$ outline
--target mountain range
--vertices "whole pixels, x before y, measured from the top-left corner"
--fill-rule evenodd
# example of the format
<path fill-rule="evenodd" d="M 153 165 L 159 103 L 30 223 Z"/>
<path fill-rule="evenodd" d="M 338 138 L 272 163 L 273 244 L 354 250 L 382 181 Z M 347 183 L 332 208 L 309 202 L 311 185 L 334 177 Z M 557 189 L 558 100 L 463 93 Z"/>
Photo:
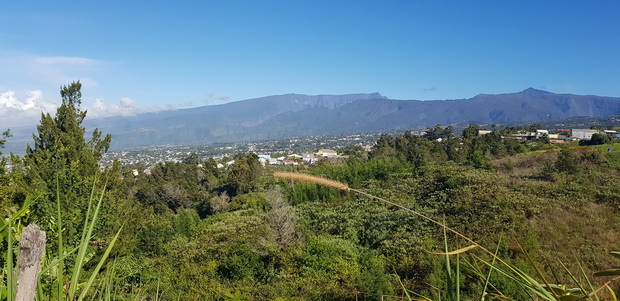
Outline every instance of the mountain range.
<path fill-rule="evenodd" d="M 378 93 L 312 96 L 300 94 L 288 94 L 238 101 L 225 104 L 143 114 L 129 117 L 115 117 L 100 119 L 86 119 L 84 125 L 91 129 L 96 127 L 113 136 L 112 149 L 121 149 L 166 144 L 184 145 L 266 140 L 309 135 L 329 135 L 414 129 L 420 129 L 438 124 L 510 124 L 559 120 L 578 116 L 597 117 L 620 113 L 620 98 L 588 95 L 557 94 L 531 88 L 519 92 L 502 94 L 483 94 L 467 99 L 420 101 L 390 99 Z"/>

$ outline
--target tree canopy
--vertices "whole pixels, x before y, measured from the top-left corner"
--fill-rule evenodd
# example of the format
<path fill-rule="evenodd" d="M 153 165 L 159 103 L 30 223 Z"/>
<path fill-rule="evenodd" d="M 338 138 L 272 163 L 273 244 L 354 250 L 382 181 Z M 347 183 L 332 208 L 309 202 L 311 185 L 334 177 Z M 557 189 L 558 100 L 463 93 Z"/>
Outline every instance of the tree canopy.
<path fill-rule="evenodd" d="M 25 181 L 32 190 L 31 193 L 38 195 L 40 200 L 33 207 L 33 213 L 37 216 L 54 216 L 57 191 L 61 197 L 62 206 L 73 219 L 79 222 L 80 218 L 79 210 L 90 193 L 92 182 L 98 174 L 99 168 L 99 161 L 104 153 L 108 150 L 111 140 L 111 134 L 102 137 L 102 132 L 97 129 L 93 131 L 91 139 L 87 142 L 85 138 L 85 129 L 82 125 L 87 112 L 81 109 L 81 83 L 78 81 L 62 87 L 60 91 L 62 102 L 53 118 L 49 113 L 42 114 L 40 123 L 37 127 L 37 133 L 33 135 L 34 143 L 32 147 L 28 144 L 24 160 L 25 168 Z"/>

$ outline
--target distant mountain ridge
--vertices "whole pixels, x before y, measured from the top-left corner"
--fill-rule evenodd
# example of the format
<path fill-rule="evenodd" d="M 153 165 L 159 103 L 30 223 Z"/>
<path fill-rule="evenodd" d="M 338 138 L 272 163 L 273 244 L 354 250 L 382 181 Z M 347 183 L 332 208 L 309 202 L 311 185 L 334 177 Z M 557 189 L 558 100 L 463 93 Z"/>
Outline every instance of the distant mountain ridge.
<path fill-rule="evenodd" d="M 597 117 L 620 113 L 620 98 L 588 95 L 556 94 L 551 92 L 529 88 L 519 92 L 500 94 L 482 94 L 466 99 L 424 101 L 390 99 L 378 93 L 368 93 L 337 95 L 320 95 L 286 94 L 239 101 L 226 104 L 144 114 L 130 117 L 116 117 L 101 119 L 86 119 L 84 125 L 91 129 L 96 127 L 113 136 L 112 149 L 118 149 L 167 144 L 188 145 L 262 140 L 311 135 L 326 135 L 416 129 L 442 124 L 446 125 L 467 123 L 486 124 L 510 124 L 559 120 L 578 116 Z M 28 134 L 27 143 L 32 138 Z"/>
<path fill-rule="evenodd" d="M 501 94 L 483 94 L 467 99 L 424 101 L 390 99 L 378 93 L 312 96 L 300 94 L 290 94 L 264 97 L 214 106 L 209 106 L 128 117 L 119 117 L 89 121 L 88 125 L 113 134 L 113 148 L 123 148 L 163 144 L 203 144 L 223 142 L 251 141 L 299 136 L 341 134 L 422 128 L 439 124 L 473 123 L 482 124 L 502 124 L 558 120 L 578 116 L 595 117 L 620 113 L 620 98 L 551 93 L 551 92 L 529 88 L 520 92 Z"/>

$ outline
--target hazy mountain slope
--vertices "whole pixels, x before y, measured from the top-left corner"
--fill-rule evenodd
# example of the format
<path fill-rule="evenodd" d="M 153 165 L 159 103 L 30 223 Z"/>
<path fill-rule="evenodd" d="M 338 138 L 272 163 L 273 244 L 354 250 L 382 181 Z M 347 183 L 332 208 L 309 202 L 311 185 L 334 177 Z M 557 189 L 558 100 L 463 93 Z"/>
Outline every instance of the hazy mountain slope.
<path fill-rule="evenodd" d="M 432 126 L 436 124 L 448 124 L 468 122 L 477 123 L 503 123 L 536 122 L 562 119 L 577 116 L 603 116 L 620 112 L 620 98 L 590 96 L 562 95 L 527 88 L 524 92 L 496 95 L 481 95 L 465 100 L 425 101 L 395 100 L 360 100 L 332 110 L 305 110 L 290 114 L 276 116 L 259 127 L 264 131 L 273 128 L 285 128 L 303 135 L 321 132 L 336 134 L 358 131 L 379 131 Z"/>
<path fill-rule="evenodd" d="M 169 143 L 180 144 L 196 144 L 271 139 L 307 135 L 320 135 L 419 128 L 440 124 L 448 124 L 468 122 L 477 123 L 498 123 L 535 122 L 561 119 L 577 116 L 602 116 L 620 112 L 620 98 L 556 94 L 531 88 L 515 93 L 492 95 L 482 94 L 469 99 L 426 101 L 388 99 L 377 93 L 371 94 L 333 95 L 312 96 L 293 94 L 267 97 L 214 106 L 210 106 L 134 117 L 132 121 L 122 121 L 119 117 L 111 128 L 102 121 L 99 126 L 102 130 L 113 133 L 114 147 L 119 148 Z"/>
<path fill-rule="evenodd" d="M 220 105 L 144 114 L 131 117 L 118 117 L 94 120 L 86 119 L 85 124 L 90 130 L 95 127 L 113 135 L 112 149 L 116 149 L 165 144 L 201 144 L 271 139 L 308 135 L 323 135 L 398 130 L 422 128 L 438 124 L 489 123 L 502 124 L 551 121 L 580 116 L 596 117 L 620 113 L 620 98 L 563 94 L 556 94 L 530 88 L 520 92 L 494 95 L 481 94 L 469 99 L 425 101 L 388 99 L 378 93 L 362 94 L 308 96 L 299 94 L 279 95 L 241 101 Z M 24 145 L 31 140 L 31 135 L 21 135 L 12 139 Z"/>
<path fill-rule="evenodd" d="M 335 109 L 354 101 L 368 99 L 387 99 L 378 93 L 367 94 L 325 95 L 312 96 L 297 94 L 291 94 L 272 96 L 229 103 L 221 105 L 209 106 L 158 113 L 145 114 L 133 117 L 119 117 L 90 121 L 86 123 L 91 127 L 97 127 L 107 132 L 113 133 L 113 147 L 120 148 L 172 143 L 177 144 L 195 144 L 238 141 L 255 136 L 253 128 L 280 114 L 288 114 L 304 110 L 319 108 L 330 109 Z M 264 136 L 275 137 L 272 133 Z"/>

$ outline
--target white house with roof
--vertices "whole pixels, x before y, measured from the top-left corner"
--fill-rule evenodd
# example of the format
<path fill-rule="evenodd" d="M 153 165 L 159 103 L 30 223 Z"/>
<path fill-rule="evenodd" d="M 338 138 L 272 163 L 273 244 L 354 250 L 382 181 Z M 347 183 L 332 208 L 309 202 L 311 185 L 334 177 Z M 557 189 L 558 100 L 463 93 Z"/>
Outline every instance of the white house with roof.
<path fill-rule="evenodd" d="M 272 159 L 270 155 L 258 155 L 258 160 L 263 166 L 267 165 L 270 161 Z"/>
<path fill-rule="evenodd" d="M 313 154 L 309 153 L 302 153 L 302 158 L 303 162 L 310 164 L 314 164 L 318 162 L 318 158 Z"/>
<path fill-rule="evenodd" d="M 537 129 L 536 132 L 536 138 L 539 138 L 547 136 L 548 138 L 549 134 L 549 131 L 547 130 L 541 129 Z"/>
<path fill-rule="evenodd" d="M 588 129 L 572 129 L 571 134 L 572 132 L 572 137 L 573 139 L 586 140 L 591 140 L 593 134 L 600 133 L 598 130 Z"/>
<path fill-rule="evenodd" d="M 338 155 L 336 151 L 329 149 L 319 149 L 317 153 L 316 154 L 317 157 L 337 157 Z"/>

